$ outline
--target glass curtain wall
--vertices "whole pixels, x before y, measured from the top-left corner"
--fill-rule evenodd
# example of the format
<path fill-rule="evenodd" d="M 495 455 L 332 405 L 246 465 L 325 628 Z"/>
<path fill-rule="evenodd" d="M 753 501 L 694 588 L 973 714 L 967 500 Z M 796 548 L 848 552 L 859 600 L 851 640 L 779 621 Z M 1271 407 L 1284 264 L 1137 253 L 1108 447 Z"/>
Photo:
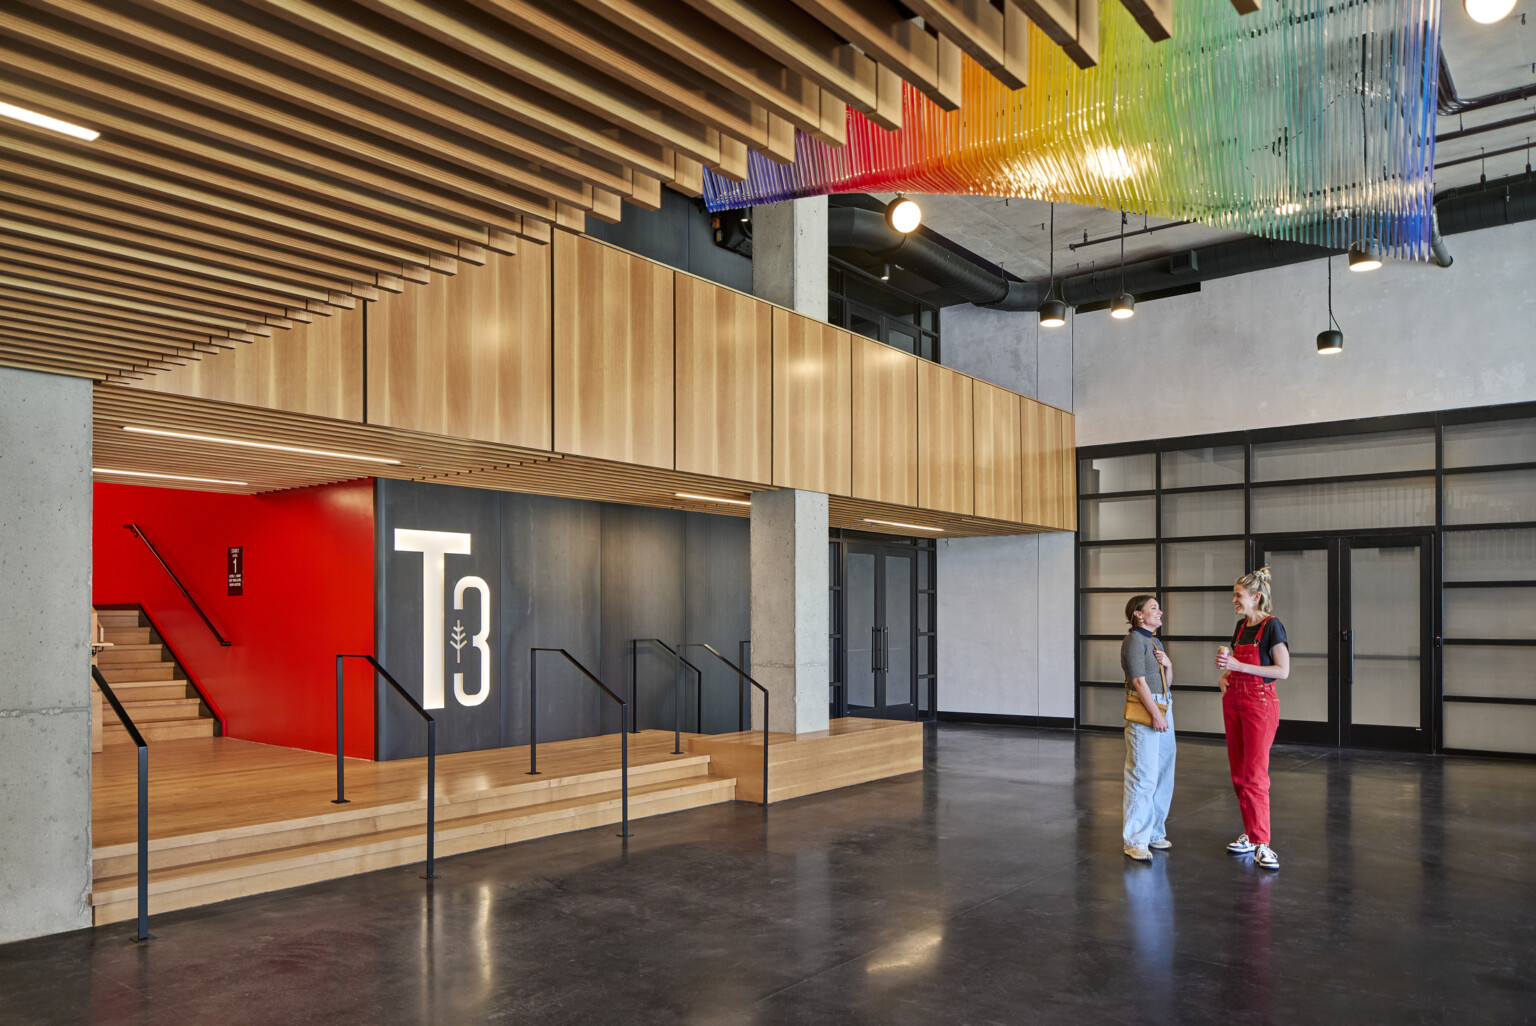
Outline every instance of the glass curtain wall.
<path fill-rule="evenodd" d="M 1282 735 L 1328 743 L 1358 744 L 1376 726 L 1432 730 L 1423 750 L 1536 754 L 1536 600 L 1536 404 L 1090 448 L 1079 452 L 1078 722 L 1085 727 L 1120 728 L 1123 699 L 1118 655 L 1127 598 L 1138 593 L 1155 593 L 1166 611 L 1163 638 L 1178 670 L 1175 707 L 1180 732 L 1222 733 L 1213 651 L 1231 638 L 1231 583 L 1259 557 L 1274 565 L 1277 589 L 1291 597 L 1283 616 L 1293 635 L 1293 672 L 1282 691 Z M 1392 600 L 1424 614 L 1392 616 Z M 1426 717 L 1417 714 L 1421 665 Z"/>

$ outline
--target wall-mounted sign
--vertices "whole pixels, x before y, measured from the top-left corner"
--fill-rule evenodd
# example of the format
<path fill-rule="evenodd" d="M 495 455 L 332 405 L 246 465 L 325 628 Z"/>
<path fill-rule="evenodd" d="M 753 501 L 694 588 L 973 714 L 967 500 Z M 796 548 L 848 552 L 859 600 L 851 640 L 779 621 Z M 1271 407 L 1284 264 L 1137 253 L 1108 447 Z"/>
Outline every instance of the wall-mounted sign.
<path fill-rule="evenodd" d="M 243 546 L 233 546 L 228 548 L 227 567 L 228 596 L 243 596 L 243 581 L 244 569 Z"/>
<path fill-rule="evenodd" d="M 449 554 L 469 555 L 472 551 L 472 535 L 468 533 L 432 531 L 396 528 L 394 532 L 395 552 L 422 552 L 422 595 L 423 707 L 430 710 L 445 708 L 444 676 L 445 646 L 444 602 L 445 596 L 445 556 Z M 490 587 L 480 576 L 469 575 L 459 578 L 453 589 L 453 609 L 463 611 L 465 591 L 473 590 L 479 594 L 479 624 L 473 635 L 467 632 L 462 618 L 456 614 L 454 626 L 449 636 L 455 653 L 455 666 L 462 664 L 466 644 L 479 653 L 479 682 L 477 691 L 466 692 L 463 672 L 455 670 L 453 677 L 455 698 L 462 706 L 475 706 L 484 702 L 490 693 L 491 655 L 487 639 L 491 628 Z"/>

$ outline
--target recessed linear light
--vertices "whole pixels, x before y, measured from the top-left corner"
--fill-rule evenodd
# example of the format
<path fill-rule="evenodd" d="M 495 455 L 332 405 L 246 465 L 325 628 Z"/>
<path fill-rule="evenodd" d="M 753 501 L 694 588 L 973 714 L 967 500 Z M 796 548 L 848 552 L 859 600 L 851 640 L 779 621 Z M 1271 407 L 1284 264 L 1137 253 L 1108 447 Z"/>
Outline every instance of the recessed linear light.
<path fill-rule="evenodd" d="M 908 529 L 940 533 L 944 533 L 944 529 L 935 527 L 867 518 L 863 518 L 863 522 L 868 523 Z"/>
<path fill-rule="evenodd" d="M 9 118 L 74 137 L 86 141 L 94 141 L 100 136 L 99 132 L 0 101 L 0 115 Z"/>
<path fill-rule="evenodd" d="M 254 448 L 369 462 L 392 465 L 400 465 L 400 460 L 305 448 L 278 444 L 202 435 L 131 426 L 125 426 L 124 430 L 130 432 Z"/>
<path fill-rule="evenodd" d="M 248 486 L 248 482 L 229 480 L 215 479 L 144 472 L 93 467 L 92 472 L 96 474 L 122 475 L 126 476 L 172 480 L 190 482 L 237 486 Z"/>
<path fill-rule="evenodd" d="M 673 493 L 678 498 L 691 499 L 749 507 L 753 504 L 748 500 L 743 500 L 689 493 L 680 493 Z"/>

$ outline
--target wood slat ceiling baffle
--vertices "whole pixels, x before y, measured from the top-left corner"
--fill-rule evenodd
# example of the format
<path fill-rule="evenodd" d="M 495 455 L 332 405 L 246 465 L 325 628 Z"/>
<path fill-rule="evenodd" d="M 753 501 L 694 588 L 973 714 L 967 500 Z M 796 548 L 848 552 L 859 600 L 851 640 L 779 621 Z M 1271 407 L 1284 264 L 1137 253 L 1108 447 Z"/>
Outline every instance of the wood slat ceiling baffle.
<path fill-rule="evenodd" d="M 662 183 L 696 195 L 705 166 L 740 179 L 751 148 L 778 160 L 793 159 L 795 128 L 841 144 L 847 106 L 890 128 L 901 124 L 901 81 L 910 82 L 948 110 L 958 103 L 962 53 L 1011 87 L 1023 86 L 1026 14 L 1070 53 L 1077 29 L 1075 0 L 721 0 L 463 0 L 13 0 L 0 6 L 0 100 L 102 133 L 90 142 L 0 116 L 0 314 L 23 322 L 0 331 L 0 363 L 104 379 L 141 377 L 216 348 L 249 343 L 272 332 L 486 258 L 485 252 L 548 243 L 552 224 L 581 229 L 587 215 L 616 220 L 624 202 L 655 209 Z M 1167 0 L 1126 0 L 1152 34 L 1166 18 Z"/>
<path fill-rule="evenodd" d="M 105 471 L 129 471 L 204 479 L 192 482 L 97 472 L 96 481 L 249 494 L 330 483 L 370 476 L 743 516 L 749 507 L 677 497 L 676 492 L 746 501 L 753 490 L 771 490 L 771 486 L 618 463 L 146 391 L 108 383 L 94 390 L 94 466 Z M 941 527 L 945 537 L 1023 533 L 1031 528 L 1004 522 L 836 497 L 830 498 L 830 526 L 910 536 L 910 529 L 867 523 L 866 519 Z M 395 465 L 131 432 L 129 426 L 399 460 Z M 213 484 L 208 481 L 235 481 L 243 484 Z"/>

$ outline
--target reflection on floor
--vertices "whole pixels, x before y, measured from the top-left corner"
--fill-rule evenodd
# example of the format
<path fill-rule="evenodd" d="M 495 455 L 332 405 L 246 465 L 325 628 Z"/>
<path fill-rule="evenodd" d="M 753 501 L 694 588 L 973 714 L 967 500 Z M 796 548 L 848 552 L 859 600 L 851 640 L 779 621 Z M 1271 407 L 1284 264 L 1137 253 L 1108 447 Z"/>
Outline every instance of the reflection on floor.
<path fill-rule="evenodd" d="M 930 735 L 926 771 L 759 808 L 728 803 L 640 821 L 624 854 L 608 827 L 444 859 L 430 887 L 408 866 L 157 916 L 150 945 L 131 945 L 127 924 L 0 947 L 0 1005 L 5 1023 L 514 1023 L 885 1024 L 1150 1022 L 1169 1023 L 1528 1022 L 1536 995 L 1529 954 L 1536 949 L 1536 764 L 1279 748 L 1274 757 L 1275 844 L 1284 868 L 1267 874 L 1221 847 L 1241 830 L 1220 744 L 1183 740 L 1170 834 L 1174 850 L 1142 866 L 1119 853 L 1122 741 L 1117 735 L 946 725 Z"/>

